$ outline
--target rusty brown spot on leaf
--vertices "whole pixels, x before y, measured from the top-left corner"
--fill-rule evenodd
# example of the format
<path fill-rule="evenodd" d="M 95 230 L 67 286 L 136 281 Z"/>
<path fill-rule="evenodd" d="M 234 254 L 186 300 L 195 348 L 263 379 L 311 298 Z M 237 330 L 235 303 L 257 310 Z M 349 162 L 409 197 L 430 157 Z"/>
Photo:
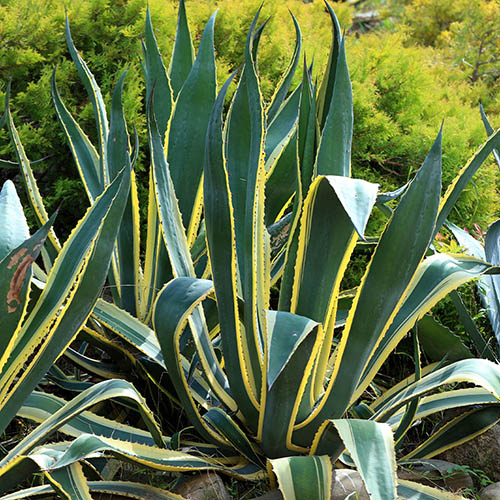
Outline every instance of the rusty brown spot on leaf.
<path fill-rule="evenodd" d="M 15 272 L 11 280 L 9 290 L 7 294 L 7 299 L 8 313 L 12 313 L 16 311 L 18 307 L 21 303 L 19 295 L 25 280 L 26 276 L 31 265 L 35 259 L 30 255 L 28 255 L 23 258 Z M 9 262 L 8 268 L 12 267 Z"/>
<path fill-rule="evenodd" d="M 17 265 L 17 264 L 26 253 L 28 251 L 27 248 L 21 248 L 17 253 L 12 256 L 9 263 L 7 267 L 7 269 L 11 269 L 13 267 Z"/>

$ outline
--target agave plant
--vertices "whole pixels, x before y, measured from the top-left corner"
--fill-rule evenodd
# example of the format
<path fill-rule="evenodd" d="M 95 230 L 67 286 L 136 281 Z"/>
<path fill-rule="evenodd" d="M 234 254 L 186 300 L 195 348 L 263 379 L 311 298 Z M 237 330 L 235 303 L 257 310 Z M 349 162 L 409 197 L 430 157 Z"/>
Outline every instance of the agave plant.
<path fill-rule="evenodd" d="M 373 422 L 390 422 L 399 441 L 413 422 L 430 413 L 466 403 L 467 398 L 458 391 L 444 392 L 430 412 L 424 394 L 451 382 L 473 382 L 481 387 L 466 392 L 469 401 L 497 403 L 499 368 L 484 360 L 467 360 L 436 369 L 431 366 L 367 404 L 363 402 L 381 366 L 397 344 L 438 300 L 467 280 L 496 270 L 482 260 L 460 255 L 425 256 L 437 229 L 441 226 L 466 179 L 499 140 L 498 134 L 488 141 L 441 200 L 441 131 L 416 178 L 410 183 L 379 240 L 362 282 L 355 292 L 345 322 L 338 312 L 341 280 L 356 242 L 363 234 L 370 213 L 376 201 L 377 186 L 349 177 L 352 110 L 344 43 L 334 19 L 334 42 L 326 88 L 331 87 L 330 104 L 312 161 L 303 171 L 304 156 L 300 154 L 294 174 L 295 195 L 288 219 L 291 229 L 283 248 L 272 261 L 265 217 L 266 166 L 265 161 L 265 115 L 258 89 L 251 35 L 247 39 L 245 62 L 224 128 L 222 124 L 222 106 L 229 81 L 220 93 L 212 115 L 206 146 L 203 200 L 211 280 L 200 279 L 193 273 L 186 239 L 170 238 L 167 243 L 175 278 L 164 287 L 155 304 L 153 324 L 172 381 L 194 428 L 206 439 L 222 448 L 230 443 L 252 462 L 300 454 L 340 456 L 347 444 L 338 420 L 348 415 L 365 415 Z M 311 79 L 305 70 L 300 109 L 295 146 L 299 152 L 306 141 L 309 110 L 314 106 Z M 215 297 L 219 321 L 215 332 L 206 321 L 202 303 Z M 438 452 L 436 435 L 421 445 L 427 453 L 412 453 L 408 456 L 430 457 Z M 270 308 L 270 287 L 281 276 L 278 311 Z M 185 335 L 191 336 L 196 353 L 186 361 L 191 370 L 185 374 L 186 352 L 182 347 Z M 439 450 L 457 440 L 449 428 L 439 434 Z M 189 381 L 199 376 L 209 385 L 211 401 Z M 351 456 L 358 467 L 369 458 L 368 446 Z M 169 171 L 160 153 L 154 170 Z M 213 338 L 221 343 L 222 361 L 215 355 Z M 487 407 L 491 418 L 499 419 L 499 406 Z M 160 136 L 150 116 L 150 125 L 160 147 Z M 391 470 L 386 461 L 381 467 Z"/>
<path fill-rule="evenodd" d="M 247 480 L 263 476 L 267 465 L 276 475 L 286 498 L 328 498 L 332 479 L 331 459 L 340 459 L 358 467 L 373 498 L 417 497 L 444 498 L 438 491 L 407 482 L 396 482 L 393 436 L 397 447 L 412 424 L 426 416 L 451 407 L 484 404 L 473 426 L 448 425 L 401 459 L 427 458 L 478 433 L 500 417 L 500 368 L 486 360 L 468 359 L 444 366 L 421 367 L 417 342 L 415 374 L 382 393 L 375 377 L 398 343 L 438 300 L 467 280 L 498 271 L 480 258 L 447 254 L 427 255 L 429 246 L 469 179 L 500 141 L 500 131 L 490 137 L 441 198 L 441 131 L 415 179 L 397 194 L 379 194 L 377 185 L 349 177 L 352 134 L 352 96 L 343 37 L 332 9 L 326 4 L 333 22 L 333 40 L 327 72 L 317 92 L 306 64 L 301 85 L 288 94 L 299 59 L 301 40 L 297 23 L 297 44 L 288 69 L 269 106 L 265 107 L 260 94 L 256 63 L 262 26 L 257 28 L 258 13 L 247 37 L 244 63 L 216 95 L 213 31 L 215 15 L 208 21 L 195 62 L 182 0 L 171 70 L 164 69 L 148 13 L 143 49 L 151 168 L 146 251 L 143 265 L 138 260 L 137 202 L 132 188 L 116 245 L 111 283 L 116 285 L 115 304 L 98 301 L 84 330 L 86 337 L 143 369 L 165 397 L 179 403 L 197 434 L 193 442 L 185 431 L 162 437 L 149 417 L 150 434 L 134 427 L 120 426 L 87 411 L 72 419 L 63 400 L 49 396 L 52 407 L 36 411 L 36 394 L 17 413 L 37 421 L 63 417 L 61 431 L 76 438 L 73 442 L 39 449 L 40 440 L 27 440 L 14 451 L 24 462 L 3 461 L 0 478 L 40 469 L 58 471 L 82 491 L 118 491 L 121 485 L 86 483 L 76 464 L 96 454 L 109 454 L 161 470 L 177 471 L 215 469 Z M 93 76 L 74 47 L 67 24 L 67 44 L 93 103 L 101 142 L 95 149 L 65 108 L 53 82 L 54 102 L 91 200 L 99 196 L 120 166 L 133 164 L 120 99 L 121 80 L 114 93 L 109 131 L 103 101 Z M 362 239 L 371 210 L 404 192 L 378 242 L 359 288 L 346 294 L 340 288 L 355 244 Z M 112 345 L 106 336 L 111 332 L 147 357 L 139 362 L 122 347 Z M 99 370 L 101 378 L 113 373 L 84 360 L 73 351 L 71 359 L 87 370 Z M 238 77 L 238 84 L 225 121 L 223 114 L 226 91 Z M 134 256 L 133 277 L 126 278 L 123 255 Z M 435 391 L 460 382 L 474 383 L 477 388 Z M 125 302 L 126 288 L 134 289 L 134 300 Z M 87 400 L 90 388 L 76 398 Z M 28 493 L 43 494 L 45 486 Z"/>

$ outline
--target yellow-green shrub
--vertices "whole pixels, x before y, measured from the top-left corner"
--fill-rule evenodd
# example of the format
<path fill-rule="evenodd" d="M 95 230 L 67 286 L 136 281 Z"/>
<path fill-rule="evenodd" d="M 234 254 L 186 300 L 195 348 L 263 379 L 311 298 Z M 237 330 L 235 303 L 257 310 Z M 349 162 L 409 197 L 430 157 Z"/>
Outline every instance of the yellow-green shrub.
<path fill-rule="evenodd" d="M 448 30 L 452 23 L 460 21 L 466 16 L 468 0 L 411 0 L 406 3 L 406 7 L 403 14 L 403 21 L 406 25 L 409 33 L 412 39 L 426 45 L 436 45 L 442 32 Z M 393 3 L 400 3 L 396 0 L 393 0 Z"/>
<path fill-rule="evenodd" d="M 398 184 L 403 184 L 422 161 L 440 124 L 444 119 L 443 153 L 443 183 L 446 187 L 478 146 L 484 141 L 486 137 L 477 107 L 477 95 L 475 87 L 462 80 L 454 80 L 453 70 L 443 63 L 438 52 L 432 48 L 406 47 L 402 34 L 369 34 L 357 39 L 351 36 L 347 51 L 353 84 L 354 114 L 353 164 L 356 175 L 382 184 L 383 189 L 392 189 Z M 471 225 L 474 221 L 486 226 L 498 213 L 498 197 L 496 187 L 497 168 L 491 161 L 484 165 L 459 202 L 452 218 L 461 225 Z"/>
<path fill-rule="evenodd" d="M 481 80 L 497 89 L 489 94 L 485 93 L 485 99 L 498 92 L 498 84 L 500 77 L 500 2 L 496 0 L 441 0 L 437 2 L 433 0 L 413 0 L 407 3 L 401 17 L 404 24 L 404 30 L 408 36 L 408 42 L 438 47 L 442 52 L 451 66 L 459 70 L 462 75 L 473 82 Z"/>
<path fill-rule="evenodd" d="M 387 191 L 402 184 L 423 159 L 441 122 L 445 117 L 444 180 L 449 181 L 485 137 L 476 107 L 478 91 L 456 78 L 434 51 L 407 48 L 399 35 L 378 35 L 348 36 L 348 53 L 354 89 L 355 125 L 353 147 L 353 165 L 356 175 L 381 183 Z M 64 202 L 58 222 L 65 228 L 73 227 L 75 214 L 83 212 L 85 200 L 69 151 L 55 117 L 50 97 L 49 82 L 53 66 L 57 63 L 57 82 L 64 100 L 89 134 L 94 133 L 93 114 L 66 51 L 63 33 L 64 7 L 60 2 L 43 0 L 0 0 L 0 94 L 9 78 L 13 79 L 12 108 L 16 110 L 20 135 L 30 158 L 51 157 L 34 167 L 50 209 Z M 125 86 L 124 105 L 129 122 L 137 127 L 141 143 L 146 145 L 143 106 L 144 83 L 140 64 L 140 39 L 143 29 L 146 0 L 67 0 L 67 5 L 74 40 L 102 88 L 105 98 L 123 70 L 129 68 Z M 300 24 L 309 61 L 314 60 L 314 75 L 321 74 L 325 65 L 331 34 L 330 21 L 322 0 L 306 3 L 301 0 L 289 0 L 281 2 L 264 2 L 261 19 L 272 16 L 262 37 L 259 58 L 259 70 L 264 97 L 268 99 L 287 64 L 293 48 L 295 35 L 288 8 L 294 12 Z M 187 0 L 186 4 L 195 47 L 199 41 L 203 25 L 215 8 L 219 9 L 215 32 L 219 85 L 241 63 L 246 31 L 262 0 Z M 492 168 L 483 167 L 478 183 L 479 197 L 472 186 L 459 205 L 455 220 L 462 225 L 477 221 L 486 223 L 497 205 Z M 159 45 L 165 59 L 169 60 L 177 19 L 177 0 L 150 0 L 149 4 Z M 342 2 L 334 5 L 343 28 L 349 28 L 353 10 Z M 0 158 L 13 158 L 5 132 L 0 130 Z M 147 160 L 142 146 L 137 168 L 140 180 Z M 139 184 L 145 196 L 146 182 Z"/>

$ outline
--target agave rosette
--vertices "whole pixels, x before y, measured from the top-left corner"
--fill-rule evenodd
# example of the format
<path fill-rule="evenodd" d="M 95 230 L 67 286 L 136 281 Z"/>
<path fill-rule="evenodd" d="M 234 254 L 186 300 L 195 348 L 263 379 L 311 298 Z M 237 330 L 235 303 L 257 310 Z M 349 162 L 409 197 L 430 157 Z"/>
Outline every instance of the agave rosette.
<path fill-rule="evenodd" d="M 117 285 L 114 304 L 98 301 L 84 332 L 103 346 L 110 331 L 146 357 L 141 361 L 131 358 L 169 399 L 181 406 L 198 436 L 198 442 L 187 441 L 181 433 L 165 438 L 151 422 L 150 432 L 125 426 L 116 429 L 120 437 L 113 436 L 113 423 L 82 408 L 78 416 L 61 420 L 62 429 L 77 440 L 49 450 L 30 446 L 22 451 L 32 470 L 40 468 L 80 477 L 77 462 L 104 453 L 162 470 L 177 471 L 213 469 L 247 479 L 261 477 L 267 467 L 274 472 L 286 499 L 299 498 L 313 482 L 317 488 L 309 498 L 329 498 L 332 478 L 331 458 L 354 462 L 374 499 L 409 495 L 424 498 L 448 498 L 443 492 L 396 480 L 394 448 L 415 421 L 446 408 L 485 404 L 477 413 L 468 413 L 469 427 L 454 421 L 405 456 L 405 460 L 428 458 L 488 428 L 499 419 L 500 368 L 485 359 L 467 359 L 440 366 L 420 367 L 420 347 L 415 340 L 415 374 L 381 394 L 374 378 L 395 347 L 442 297 L 469 280 L 499 271 L 482 259 L 465 255 L 429 254 L 429 247 L 464 186 L 500 141 L 500 132 L 492 134 L 441 198 L 441 130 L 416 177 L 396 194 L 380 194 L 377 185 L 351 177 L 352 95 L 345 53 L 345 41 L 332 9 L 326 4 L 333 23 L 333 43 L 326 74 L 318 91 L 313 84 L 310 69 L 304 64 L 302 84 L 289 92 L 300 54 L 301 38 L 298 23 L 295 52 L 269 106 L 265 107 L 260 93 L 256 61 L 263 26 L 257 28 L 257 13 L 246 41 L 244 63 L 217 93 L 214 51 L 214 14 L 207 24 L 195 59 L 184 6 L 181 0 L 176 41 L 170 70 L 166 69 L 159 53 L 148 12 L 143 46 L 148 132 L 151 162 L 146 250 L 144 261 L 139 261 L 136 199 L 132 189 L 115 248 L 111 282 Z M 105 189 L 119 165 L 132 165 L 120 98 L 121 80 L 114 93 L 110 129 L 96 82 L 73 45 L 67 27 L 67 38 L 71 53 L 91 97 L 100 133 L 99 148 L 94 148 L 66 110 L 53 84 L 54 101 L 91 201 Z M 374 205 L 392 213 L 357 289 L 346 295 L 340 286 L 353 251 L 361 240 Z M 50 410 L 35 411 L 35 392 L 19 413 L 39 421 L 68 407 L 53 397 Z M 225 119 L 224 102 L 230 85 L 238 82 Z M 476 384 L 476 389 L 459 388 L 437 393 L 438 388 L 463 383 Z M 402 196 L 394 212 L 383 204 L 396 196 Z M 88 388 L 78 397 L 87 398 L 93 388 Z M 98 486 L 89 482 L 85 493 Z M 133 297 L 124 291 L 132 284 Z M 169 383 L 163 381 L 166 369 Z"/>

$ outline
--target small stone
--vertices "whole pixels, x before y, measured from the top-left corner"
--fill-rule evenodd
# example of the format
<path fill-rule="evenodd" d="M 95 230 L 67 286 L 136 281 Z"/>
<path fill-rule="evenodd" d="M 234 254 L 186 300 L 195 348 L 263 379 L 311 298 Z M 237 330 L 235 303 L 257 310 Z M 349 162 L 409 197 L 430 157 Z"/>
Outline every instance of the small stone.
<path fill-rule="evenodd" d="M 480 491 L 479 496 L 482 500 L 500 500 L 500 482 L 499 482 L 492 484 L 485 487 Z"/>
<path fill-rule="evenodd" d="M 474 488 L 473 480 L 468 473 L 458 468 L 455 464 L 441 460 L 433 460 L 424 460 L 420 463 L 416 463 L 411 469 L 398 469 L 397 475 L 399 479 L 412 481 L 424 485 L 436 487 L 444 487 L 449 491 L 456 492 Z"/>
<path fill-rule="evenodd" d="M 353 497 L 359 500 L 371 500 L 360 474 L 357 471 L 348 469 L 333 469 L 333 479 L 331 500 L 343 500 L 350 495 L 354 493 Z"/>
<path fill-rule="evenodd" d="M 208 472 L 192 478 L 185 481 L 175 488 L 175 492 L 188 500 L 231 500 L 229 494 L 220 478 L 216 473 Z"/>

